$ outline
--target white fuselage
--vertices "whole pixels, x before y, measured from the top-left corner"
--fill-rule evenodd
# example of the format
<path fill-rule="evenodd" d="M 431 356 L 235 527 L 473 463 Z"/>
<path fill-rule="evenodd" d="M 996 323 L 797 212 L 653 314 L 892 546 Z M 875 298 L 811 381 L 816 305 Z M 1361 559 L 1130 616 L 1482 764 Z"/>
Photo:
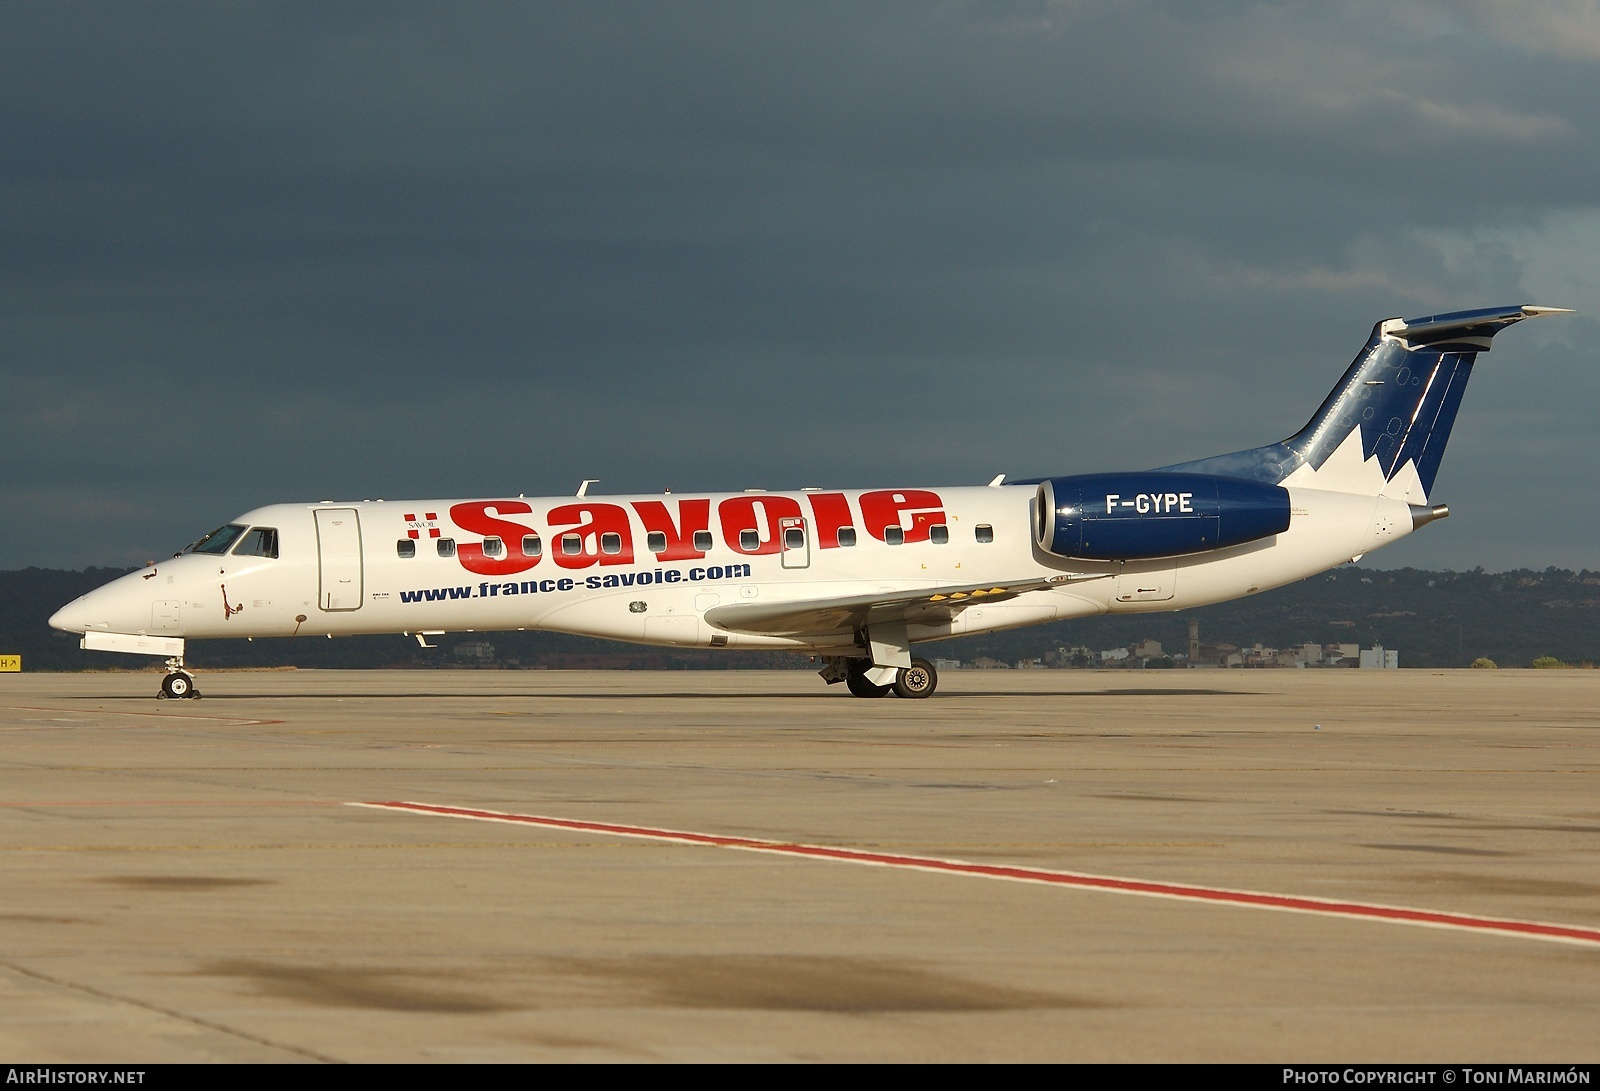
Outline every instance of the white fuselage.
<path fill-rule="evenodd" d="M 860 635 L 845 628 L 788 635 L 724 628 L 706 620 L 707 612 L 731 603 L 801 604 L 956 585 L 1013 584 L 1030 578 L 1071 575 L 1061 587 L 1029 591 L 997 604 L 974 603 L 935 624 L 911 624 L 910 640 L 931 640 L 1103 613 L 1169 611 L 1212 603 L 1293 582 L 1386 544 L 1413 529 L 1404 499 L 1289 486 L 1293 518 L 1288 531 L 1237 547 L 1175 558 L 1123 563 L 1063 559 L 1041 551 L 1033 535 L 1034 486 L 923 489 L 300 504 L 265 506 L 238 517 L 242 542 L 259 527 L 276 531 L 272 555 L 191 551 L 127 575 L 65 606 L 50 623 L 72 631 L 160 638 L 217 638 L 540 629 L 678 647 L 783 648 L 847 655 L 860 646 Z"/>

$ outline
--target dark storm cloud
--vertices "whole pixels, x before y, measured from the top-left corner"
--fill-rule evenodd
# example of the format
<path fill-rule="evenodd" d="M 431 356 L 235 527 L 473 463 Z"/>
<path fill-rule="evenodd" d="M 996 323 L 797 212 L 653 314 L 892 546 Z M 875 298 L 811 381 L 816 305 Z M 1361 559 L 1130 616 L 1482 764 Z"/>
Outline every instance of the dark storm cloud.
<path fill-rule="evenodd" d="M 1579 15 L 1506 19 L 1491 5 L 1061 3 L 1002 5 L 8 5 L 0 9 L 0 358 L 5 376 L 2 564 L 138 561 L 254 504 L 277 499 L 566 491 L 585 475 L 620 489 L 978 481 L 1013 474 L 1153 465 L 1278 438 L 1306 418 L 1379 317 L 1525 300 L 1530 267 L 1554 217 L 1595 212 L 1596 33 Z M 1584 563 L 1597 518 L 1591 507 L 1540 533 L 1464 513 L 1557 503 L 1593 453 L 1593 383 L 1582 364 L 1595 326 L 1569 321 L 1567 335 L 1510 332 L 1488 365 L 1514 353 L 1538 383 L 1481 368 L 1439 483 L 1462 514 L 1413 563 Z M 1506 453 L 1548 468 L 1531 483 Z"/>

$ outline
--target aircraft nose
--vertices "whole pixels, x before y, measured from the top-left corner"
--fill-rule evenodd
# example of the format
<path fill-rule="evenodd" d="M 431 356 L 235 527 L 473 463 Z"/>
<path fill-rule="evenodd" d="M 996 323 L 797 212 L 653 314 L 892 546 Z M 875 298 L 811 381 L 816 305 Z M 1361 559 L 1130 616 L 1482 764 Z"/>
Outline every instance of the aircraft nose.
<path fill-rule="evenodd" d="M 82 633 L 86 630 L 88 613 L 84 606 L 84 597 L 79 597 L 61 608 L 50 617 L 49 624 L 52 628 L 69 632 Z"/>

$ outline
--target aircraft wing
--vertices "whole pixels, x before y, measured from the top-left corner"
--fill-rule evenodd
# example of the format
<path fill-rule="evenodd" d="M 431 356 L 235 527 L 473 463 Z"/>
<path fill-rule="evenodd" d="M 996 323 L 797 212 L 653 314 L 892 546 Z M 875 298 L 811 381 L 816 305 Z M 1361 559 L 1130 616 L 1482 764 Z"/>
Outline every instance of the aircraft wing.
<path fill-rule="evenodd" d="M 1109 574 L 1055 574 L 1013 582 L 933 586 L 875 593 L 781 601 L 739 602 L 714 607 L 705 613 L 707 623 L 728 630 L 775 636 L 804 636 L 833 633 L 849 633 L 875 623 L 880 625 L 893 622 L 916 624 L 947 619 L 969 607 L 1013 599 L 1026 592 L 1056 588 L 1070 584 L 1109 578 Z"/>

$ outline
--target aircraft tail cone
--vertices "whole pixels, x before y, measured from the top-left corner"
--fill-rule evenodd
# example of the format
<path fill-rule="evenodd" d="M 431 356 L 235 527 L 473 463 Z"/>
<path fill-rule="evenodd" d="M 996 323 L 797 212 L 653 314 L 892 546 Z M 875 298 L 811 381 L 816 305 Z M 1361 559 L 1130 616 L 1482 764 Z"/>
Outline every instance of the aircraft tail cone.
<path fill-rule="evenodd" d="M 1429 507 L 1425 505 L 1410 505 L 1410 509 L 1413 530 L 1418 529 L 1424 525 L 1438 519 L 1447 518 L 1450 513 L 1448 506 L 1441 504 Z"/>

